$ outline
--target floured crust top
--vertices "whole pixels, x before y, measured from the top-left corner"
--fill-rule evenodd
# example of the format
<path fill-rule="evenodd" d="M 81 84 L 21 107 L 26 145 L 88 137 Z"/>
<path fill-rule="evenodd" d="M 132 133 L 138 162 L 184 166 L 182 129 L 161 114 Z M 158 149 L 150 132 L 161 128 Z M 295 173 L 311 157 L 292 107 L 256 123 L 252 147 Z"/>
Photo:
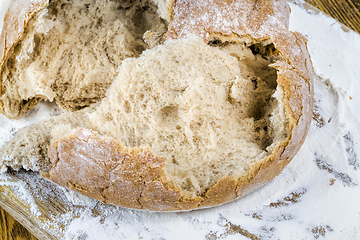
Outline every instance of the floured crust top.
<path fill-rule="evenodd" d="M 214 0 L 204 0 L 198 1 L 180 0 L 175 3 L 174 7 L 173 20 L 170 25 L 167 35 L 168 38 L 187 38 L 193 36 L 200 36 L 206 41 L 216 39 L 218 34 L 223 37 L 226 36 L 231 40 L 232 36 L 249 36 L 253 38 L 261 40 L 267 38 L 270 32 L 285 31 L 288 29 L 288 21 L 290 9 L 286 2 L 282 0 L 245 0 L 241 1 L 235 0 L 228 0 L 224 1 Z"/>

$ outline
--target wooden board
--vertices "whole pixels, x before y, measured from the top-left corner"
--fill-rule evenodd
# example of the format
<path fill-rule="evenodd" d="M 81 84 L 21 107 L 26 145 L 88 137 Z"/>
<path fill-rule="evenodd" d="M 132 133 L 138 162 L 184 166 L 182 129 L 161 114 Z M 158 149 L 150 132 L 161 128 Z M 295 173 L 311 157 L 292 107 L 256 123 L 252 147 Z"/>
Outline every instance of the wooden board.
<path fill-rule="evenodd" d="M 304 0 L 314 6 L 323 12 L 334 18 L 343 24 L 356 32 L 360 33 L 360 0 Z"/>
<path fill-rule="evenodd" d="M 0 204 L 2 208 L 19 221 L 21 225 L 26 227 L 34 236 L 30 235 L 30 239 L 59 239 L 53 236 L 58 234 L 49 232 L 49 229 L 44 229 L 42 226 L 46 224 L 47 227 L 49 221 L 53 220 L 49 217 L 52 212 L 57 212 L 60 214 L 65 211 L 63 204 L 54 196 L 48 201 L 38 198 L 41 195 L 35 194 L 36 189 L 33 188 L 36 186 L 40 189 L 42 189 L 49 184 L 35 175 L 37 174 L 29 172 L 14 172 L 12 173 L 6 174 L 6 181 L 0 179 Z M 13 182 L 17 184 L 23 182 L 28 189 L 30 194 L 35 197 L 36 205 L 40 207 L 40 211 L 44 214 L 37 216 L 32 213 L 30 204 L 26 202 L 26 195 L 22 200 L 17 190 L 18 186 L 13 187 L 9 186 L 9 182 Z M 3 227 L 8 231 L 12 231 L 6 234 L 1 234 L 4 236 L 4 240 L 11 239 L 13 232 L 23 231 L 22 230 L 14 229 L 7 227 Z M 8 227 L 11 222 L 5 223 Z M 18 223 L 13 225 L 19 227 Z M 63 226 L 59 226 L 61 230 Z M 8 219 L 5 215 L 4 218 Z"/>
<path fill-rule="evenodd" d="M 56 215 L 58 218 L 70 211 L 81 211 L 81 207 L 74 206 L 62 197 L 55 193 L 48 195 L 48 199 L 35 198 L 36 204 L 39 208 L 42 214 L 38 216 L 33 215 L 29 205 L 25 199 L 21 199 L 16 194 L 16 189 L 6 185 L 2 185 L 0 180 L 0 240 L 25 239 L 57 239 L 61 238 L 62 234 L 60 230 L 65 227 L 52 219 Z M 305 0 L 350 28 L 360 33 L 360 0 Z M 10 173 L 8 181 L 12 181 L 17 182 L 21 181 L 28 184 L 29 191 L 35 195 L 37 186 L 40 190 L 43 185 L 50 185 L 52 184 L 44 180 L 40 180 L 32 172 L 29 176 L 25 178 L 23 173 Z M 49 222 L 54 222 L 53 226 L 49 225 Z M 29 181 L 34 181 L 30 185 Z M 30 232 L 23 227 L 24 225 Z M 19 221 L 18 223 L 15 219 Z"/>
<path fill-rule="evenodd" d="M 9 240 L 20 240 L 24 239 L 25 240 L 27 239 L 32 240 L 36 240 L 36 238 L 24 227 L 2 208 L 0 208 L 0 239 Z"/>

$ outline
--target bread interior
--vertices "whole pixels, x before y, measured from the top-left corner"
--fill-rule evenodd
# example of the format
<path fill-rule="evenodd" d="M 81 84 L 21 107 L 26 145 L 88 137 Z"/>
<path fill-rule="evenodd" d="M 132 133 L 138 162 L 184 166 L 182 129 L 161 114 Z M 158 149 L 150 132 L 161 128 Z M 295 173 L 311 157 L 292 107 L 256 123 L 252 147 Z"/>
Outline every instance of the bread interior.
<path fill-rule="evenodd" d="M 277 70 L 270 65 L 281 58 L 272 44 L 252 44 L 213 41 L 206 45 L 201 39 L 189 39 L 187 40 L 169 40 L 153 49 L 145 51 L 139 58 L 125 60 L 119 70 L 119 75 L 96 111 L 89 115 L 91 122 L 96 126 L 99 133 L 119 140 L 125 147 L 132 148 L 137 147 L 150 149 L 157 155 L 168 158 L 165 171 L 168 178 L 185 192 L 189 197 L 202 195 L 221 178 L 227 176 L 239 177 L 246 173 L 250 165 L 269 156 L 277 145 L 288 136 L 288 120 L 284 109 L 282 88 L 277 83 Z"/>
<path fill-rule="evenodd" d="M 6 109 L 12 109 L 8 116 L 15 116 L 20 109 L 32 104 L 33 101 L 40 101 L 34 96 L 41 96 L 50 101 L 55 99 L 62 108 L 73 110 L 78 110 L 102 99 L 115 76 L 118 67 L 124 59 L 131 57 L 138 57 L 149 45 L 144 41 L 143 36 L 145 32 L 150 31 L 153 38 L 150 45 L 155 45 L 167 29 L 166 22 L 157 15 L 157 8 L 151 0 L 62 0 L 50 1 L 49 6 L 36 14 L 29 22 L 22 39 L 12 50 L 2 72 L 3 89 L 1 99 L 4 103 Z"/>

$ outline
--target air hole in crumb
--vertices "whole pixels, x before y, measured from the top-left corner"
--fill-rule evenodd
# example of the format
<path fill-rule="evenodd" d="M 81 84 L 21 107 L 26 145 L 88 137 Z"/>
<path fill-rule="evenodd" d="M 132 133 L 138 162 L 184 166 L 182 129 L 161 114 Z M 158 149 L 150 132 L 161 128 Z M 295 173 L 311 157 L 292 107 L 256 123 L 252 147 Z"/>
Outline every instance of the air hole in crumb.
<path fill-rule="evenodd" d="M 151 29 L 151 22 L 149 18 L 149 14 L 151 14 L 153 10 L 148 6 L 144 6 L 142 7 L 138 6 L 131 20 L 136 28 L 136 30 L 139 35 L 143 35 L 147 30 Z"/>
<path fill-rule="evenodd" d="M 211 40 L 207 43 L 211 46 L 218 46 L 222 44 L 222 41 L 218 39 L 214 39 L 212 40 Z"/>
<path fill-rule="evenodd" d="M 223 42 L 219 39 L 213 39 L 209 41 L 208 44 L 209 45 L 215 47 L 223 47 L 231 43 L 228 41 Z"/>
<path fill-rule="evenodd" d="M 257 84 L 258 86 L 257 80 L 258 79 L 254 77 L 254 78 L 251 79 L 251 80 L 254 85 L 254 89 L 257 89 Z"/>
<path fill-rule="evenodd" d="M 258 55 L 259 55 L 263 58 L 273 63 L 278 60 L 281 59 L 278 52 L 273 44 L 263 45 L 260 43 L 259 43 L 249 46 L 249 48 L 255 56 Z"/>
<path fill-rule="evenodd" d="M 148 6 L 144 6 L 142 7 L 142 11 L 144 11 L 144 12 L 148 10 L 149 10 L 150 7 Z"/>
<path fill-rule="evenodd" d="M 139 53 L 143 52 L 143 50 L 144 52 L 146 48 L 145 47 L 145 46 L 138 44 L 140 45 L 136 45 L 135 48 L 135 50 Z"/>
<path fill-rule="evenodd" d="M 236 53 L 231 53 L 230 55 L 234 57 L 239 60 L 240 60 L 240 56 Z"/>
<path fill-rule="evenodd" d="M 16 45 L 13 51 L 14 51 L 14 55 L 17 55 L 21 52 L 22 44 L 20 43 Z"/>
<path fill-rule="evenodd" d="M 176 160 L 174 154 L 172 157 L 172 163 L 178 165 L 179 165 L 178 161 Z"/>
<path fill-rule="evenodd" d="M 124 111 L 127 113 L 131 113 L 132 109 L 130 104 L 129 101 L 124 101 Z"/>
<path fill-rule="evenodd" d="M 193 187 L 193 185 L 190 179 L 188 178 L 181 184 L 181 188 L 188 191 L 191 191 Z"/>
<path fill-rule="evenodd" d="M 160 125 L 166 126 L 168 127 L 176 125 L 177 121 L 178 123 L 179 114 L 178 107 L 174 106 L 168 106 L 161 108 L 157 113 L 155 117 L 156 122 Z"/>

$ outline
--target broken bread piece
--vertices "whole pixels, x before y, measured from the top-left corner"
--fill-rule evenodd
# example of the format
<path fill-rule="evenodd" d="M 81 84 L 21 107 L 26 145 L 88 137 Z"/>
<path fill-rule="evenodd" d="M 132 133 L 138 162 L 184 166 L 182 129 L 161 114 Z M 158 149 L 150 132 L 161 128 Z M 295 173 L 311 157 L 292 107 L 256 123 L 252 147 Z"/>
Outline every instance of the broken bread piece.
<path fill-rule="evenodd" d="M 91 128 L 90 122 L 87 119 L 87 114 L 95 110 L 96 104 L 94 104 L 89 107 L 73 112 L 65 112 L 57 116 L 52 117 L 48 120 L 44 121 L 24 127 L 15 132 L 13 137 L 0 147 L 0 173 L 6 172 L 9 166 L 13 170 L 17 171 L 21 169 L 36 171 L 38 172 L 43 171 L 49 171 L 51 167 L 50 160 L 48 156 L 48 148 L 52 139 L 58 135 L 61 136 L 66 134 L 67 129 L 82 127 Z"/>
<path fill-rule="evenodd" d="M 159 17 L 157 7 L 151 0 L 141 1 L 70 0 L 56 0 L 52 1 L 44 0 L 33 0 L 29 1 L 15 0 L 11 5 L 5 17 L 3 30 L 0 39 L 0 111 L 9 118 L 21 117 L 24 113 L 34 107 L 40 100 L 55 101 L 63 109 L 72 111 L 81 109 L 101 100 L 116 75 L 117 69 L 123 60 L 130 57 L 138 57 L 149 45 L 142 37 L 147 32 L 160 38 L 167 31 L 167 22 Z"/>

